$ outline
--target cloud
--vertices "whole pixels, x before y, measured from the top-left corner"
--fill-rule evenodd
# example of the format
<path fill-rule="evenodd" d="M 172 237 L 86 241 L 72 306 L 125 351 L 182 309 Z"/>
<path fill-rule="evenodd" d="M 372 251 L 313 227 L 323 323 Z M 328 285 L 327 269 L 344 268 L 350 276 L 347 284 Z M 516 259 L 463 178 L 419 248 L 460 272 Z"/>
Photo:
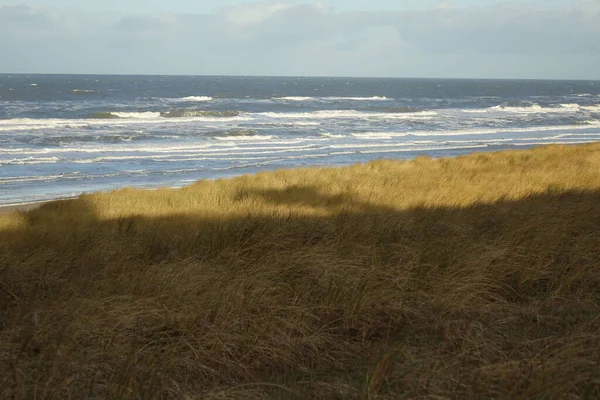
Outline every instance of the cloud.
<path fill-rule="evenodd" d="M 437 0 L 435 8 L 438 9 L 451 9 L 452 7 L 451 3 L 449 1 L 445 0 Z"/>
<path fill-rule="evenodd" d="M 0 8 L 0 71 L 19 72 L 133 73 L 303 75 L 418 76 L 573 78 L 600 78 L 600 40 L 600 3 L 596 0 L 575 0 L 563 5 L 547 5 L 537 2 L 503 3 L 492 6 L 472 8 L 449 7 L 448 1 L 440 1 L 437 6 L 425 11 L 399 12 L 337 12 L 320 2 L 260 1 L 227 8 L 215 14 L 195 15 L 174 14 L 136 15 L 102 14 L 56 8 L 23 6 Z"/>
<path fill-rule="evenodd" d="M 484 54 L 500 54 L 515 55 L 600 53 L 600 41 L 596 40 L 600 35 L 600 19 L 591 16 L 580 7 L 571 9 L 560 7 L 549 7 L 532 3 L 525 7 L 521 4 L 511 3 L 469 10 L 453 9 L 438 10 L 413 16 L 410 20 L 406 19 L 396 26 L 399 30 L 410 42 L 426 51 L 436 53 Z"/>
<path fill-rule="evenodd" d="M 240 27 L 247 27 L 259 25 L 263 23 L 279 13 L 294 7 L 293 3 L 276 1 L 262 1 L 262 2 L 243 4 L 239 6 L 226 8 L 223 12 L 223 16 L 226 21 Z"/>

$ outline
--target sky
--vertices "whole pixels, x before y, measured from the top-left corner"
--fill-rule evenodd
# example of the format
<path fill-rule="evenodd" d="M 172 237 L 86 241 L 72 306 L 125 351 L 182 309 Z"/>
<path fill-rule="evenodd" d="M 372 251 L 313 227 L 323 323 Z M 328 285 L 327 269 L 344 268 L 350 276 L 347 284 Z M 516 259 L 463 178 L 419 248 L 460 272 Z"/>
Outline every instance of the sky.
<path fill-rule="evenodd" d="M 511 78 L 540 79 L 600 79 L 600 0 L 303 0 L 45 0 L 28 3 L 0 0 L 0 73 L 178 74 L 191 75 L 373 76 L 378 77 Z"/>

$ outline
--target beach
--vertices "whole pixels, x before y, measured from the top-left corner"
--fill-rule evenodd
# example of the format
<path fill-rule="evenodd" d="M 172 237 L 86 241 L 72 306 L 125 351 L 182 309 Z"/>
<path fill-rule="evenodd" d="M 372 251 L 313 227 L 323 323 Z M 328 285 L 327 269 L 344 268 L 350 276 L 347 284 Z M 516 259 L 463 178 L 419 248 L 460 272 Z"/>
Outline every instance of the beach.
<path fill-rule="evenodd" d="M 28 203 L 126 187 L 152 188 L 185 186 L 201 179 L 219 179 L 266 171 L 314 166 L 341 166 L 381 159 L 412 159 L 422 155 L 433 157 L 454 157 L 470 153 L 527 148 L 554 143 L 573 144 L 600 141 L 600 87 L 593 81 L 553 81 L 359 78 L 259 77 L 49 75 L 0 75 L 0 204 Z"/>
<path fill-rule="evenodd" d="M 34 203 L 19 204 L 11 205 L 0 205 L 0 214 L 13 212 L 18 211 L 27 211 L 35 209 L 39 207 L 46 202 L 36 202 Z"/>

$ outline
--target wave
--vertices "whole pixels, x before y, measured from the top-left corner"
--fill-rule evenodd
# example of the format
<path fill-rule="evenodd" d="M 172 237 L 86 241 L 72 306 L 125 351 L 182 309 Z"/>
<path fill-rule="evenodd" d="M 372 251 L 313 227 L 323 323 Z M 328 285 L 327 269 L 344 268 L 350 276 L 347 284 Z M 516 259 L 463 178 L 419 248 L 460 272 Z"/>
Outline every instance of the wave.
<path fill-rule="evenodd" d="M 88 94 L 99 93 L 95 90 L 89 89 L 75 89 L 71 90 L 71 93 L 76 94 Z"/>
<path fill-rule="evenodd" d="M 343 138 L 346 136 L 344 135 L 338 134 L 334 134 L 327 132 L 323 132 L 319 134 L 319 136 L 327 138 L 331 138 L 334 139 L 339 138 Z"/>
<path fill-rule="evenodd" d="M 155 111 L 137 112 L 100 112 L 91 114 L 88 118 L 97 119 L 137 119 L 154 120 L 162 118 L 200 118 L 204 117 L 215 118 L 230 118 L 239 116 L 240 112 L 232 110 L 225 110 L 223 111 L 215 110 L 181 109 L 172 109 L 167 111 L 153 112 Z"/>
<path fill-rule="evenodd" d="M 59 157 L 54 156 L 50 157 L 31 157 L 12 159 L 8 160 L 0 161 L 0 165 L 20 165 L 41 164 L 47 164 L 51 163 L 54 164 L 60 162 L 61 160 Z"/>
<path fill-rule="evenodd" d="M 278 97 L 274 98 L 274 100 L 293 101 L 311 101 L 319 99 L 318 97 L 311 97 L 293 96 L 289 96 L 285 97 Z"/>
<path fill-rule="evenodd" d="M 558 106 L 548 107 L 543 107 L 536 103 L 532 103 L 534 104 L 521 106 L 499 105 L 489 108 L 490 111 L 513 113 L 523 114 L 544 113 L 554 113 L 577 112 L 581 110 L 581 106 L 577 104 L 561 104 L 557 107 Z M 478 112 L 473 110 L 470 112 Z"/>
<path fill-rule="evenodd" d="M 118 118 L 129 119 L 156 119 L 161 117 L 161 113 L 159 112 L 145 111 L 147 112 L 110 112 L 110 113 Z"/>
<path fill-rule="evenodd" d="M 62 179 L 80 179 L 86 175 L 82 172 L 76 171 L 78 172 L 64 173 L 52 175 L 46 175 L 22 176 L 10 177 L 4 178 L 0 178 L 0 184 L 14 183 L 21 182 L 27 182 L 44 181 Z"/>
<path fill-rule="evenodd" d="M 292 101 L 297 101 L 301 102 L 308 101 L 384 101 L 391 100 L 386 97 L 382 96 L 364 97 L 343 97 L 331 96 L 321 97 L 299 96 L 288 96 L 284 97 L 277 97 L 273 100 Z"/>
<path fill-rule="evenodd" d="M 216 136 L 215 139 L 220 140 L 228 140 L 226 141 L 239 140 L 251 141 L 268 140 L 275 139 L 276 137 L 272 135 L 239 135 L 235 136 Z"/>
<path fill-rule="evenodd" d="M 165 99 L 165 100 L 177 102 L 209 102 L 213 100 L 213 97 L 209 96 L 185 96 L 187 97 L 177 98 L 171 98 Z"/>
<path fill-rule="evenodd" d="M 269 118 L 278 119 L 282 118 L 295 119 L 328 119 L 351 118 L 372 118 L 395 119 L 408 119 L 412 118 L 419 119 L 429 119 L 438 115 L 437 111 L 430 111 L 410 112 L 398 113 L 366 112 L 354 110 L 321 110 L 321 111 L 298 113 L 285 113 L 267 112 L 258 114 Z"/>
<path fill-rule="evenodd" d="M 89 123 L 76 120 L 45 119 L 37 119 L 22 118 L 18 119 L 0 120 L 0 132 L 13 131 L 36 130 L 61 128 L 68 129 L 86 128 L 89 127 Z"/>
<path fill-rule="evenodd" d="M 207 136 L 212 137 L 241 137 L 260 136 L 258 131 L 250 129 L 232 129 L 225 131 L 215 131 L 207 134 Z"/>
<path fill-rule="evenodd" d="M 232 110 L 219 111 L 217 110 L 206 110 L 184 109 L 175 109 L 159 113 L 160 116 L 166 118 L 182 118 L 205 117 L 228 118 L 240 116 L 240 112 Z"/>
<path fill-rule="evenodd" d="M 397 137 L 409 137 L 413 136 L 420 137 L 456 136 L 479 135 L 485 135 L 521 133 L 554 132 L 574 131 L 596 129 L 596 125 L 558 125 L 554 126 L 539 127 L 523 128 L 507 128 L 485 129 L 443 130 L 445 131 L 412 131 L 372 132 L 354 133 L 350 135 L 355 138 L 362 139 L 389 139 Z M 522 138 L 515 138 L 510 140 L 518 141 Z M 594 136 L 600 133 L 593 133 Z"/>
<path fill-rule="evenodd" d="M 110 112 L 98 112 L 90 114 L 87 118 L 96 119 L 156 119 L 161 117 L 161 112 L 153 112 L 149 111 L 145 112 L 116 112 L 112 111 Z"/>
<path fill-rule="evenodd" d="M 119 119 L 120 117 L 110 112 L 97 112 L 89 115 L 89 118 L 96 119 Z"/>
<path fill-rule="evenodd" d="M 391 107 L 378 109 L 375 111 L 378 111 L 388 113 L 395 113 L 399 114 L 408 113 L 415 113 L 426 112 L 426 111 L 407 106 L 405 107 Z"/>
<path fill-rule="evenodd" d="M 600 112 L 600 104 L 597 104 L 595 105 L 581 106 L 581 109 L 588 111 L 596 112 Z"/>

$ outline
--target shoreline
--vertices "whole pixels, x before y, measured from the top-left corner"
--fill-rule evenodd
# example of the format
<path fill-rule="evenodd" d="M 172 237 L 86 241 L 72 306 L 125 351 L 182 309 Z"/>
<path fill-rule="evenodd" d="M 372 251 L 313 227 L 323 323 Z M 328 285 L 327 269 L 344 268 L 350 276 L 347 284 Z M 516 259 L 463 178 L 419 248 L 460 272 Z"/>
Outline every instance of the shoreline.
<path fill-rule="evenodd" d="M 0 204 L 0 214 L 4 214 L 12 212 L 24 212 L 39 208 L 41 206 L 47 203 L 66 200 L 78 198 L 80 196 L 72 196 L 68 197 L 59 197 L 52 199 L 37 201 L 20 203 L 6 204 L 4 205 Z"/>
<path fill-rule="evenodd" d="M 579 143 L 552 143 L 537 145 L 517 145 L 520 147 L 514 148 L 490 149 L 481 149 L 468 153 L 455 155 L 435 156 L 428 156 L 434 159 L 455 159 L 461 157 L 479 154 L 498 153 L 509 151 L 527 151 L 536 148 L 540 148 L 554 146 L 583 146 L 600 143 L 600 141 L 587 141 Z M 4 214 L 12 212 L 26 212 L 37 208 L 46 203 L 77 198 L 85 192 L 75 196 L 58 197 L 49 199 L 30 202 L 7 204 L 0 204 L 0 214 Z M 272 172 L 275 170 L 264 170 L 238 175 L 229 176 L 220 178 L 201 178 L 194 182 L 191 182 L 185 185 L 146 187 L 133 187 L 136 189 L 146 190 L 169 189 L 176 189 L 188 186 L 196 182 L 204 180 L 231 179 L 246 175 L 253 175 L 259 172 Z M 331 166 L 323 165 L 298 166 L 287 168 L 283 168 L 279 170 L 295 170 L 314 167 L 321 168 L 327 168 L 338 167 L 342 168 L 358 164 L 364 164 L 365 162 L 350 163 L 352 164 Z M 102 190 L 96 192 L 108 192 L 130 186 Z M 411 161 L 418 157 L 413 157 L 404 159 L 391 159 L 401 161 Z M 370 162 L 380 160 L 390 160 L 386 158 L 374 159 L 366 162 Z"/>
<path fill-rule="evenodd" d="M 0 205 L 0 214 L 11 213 L 9 212 L 25 211 L 29 211 L 35 209 L 48 202 L 60 200 L 59 198 L 54 200 L 40 201 L 36 202 L 16 204 Z"/>

